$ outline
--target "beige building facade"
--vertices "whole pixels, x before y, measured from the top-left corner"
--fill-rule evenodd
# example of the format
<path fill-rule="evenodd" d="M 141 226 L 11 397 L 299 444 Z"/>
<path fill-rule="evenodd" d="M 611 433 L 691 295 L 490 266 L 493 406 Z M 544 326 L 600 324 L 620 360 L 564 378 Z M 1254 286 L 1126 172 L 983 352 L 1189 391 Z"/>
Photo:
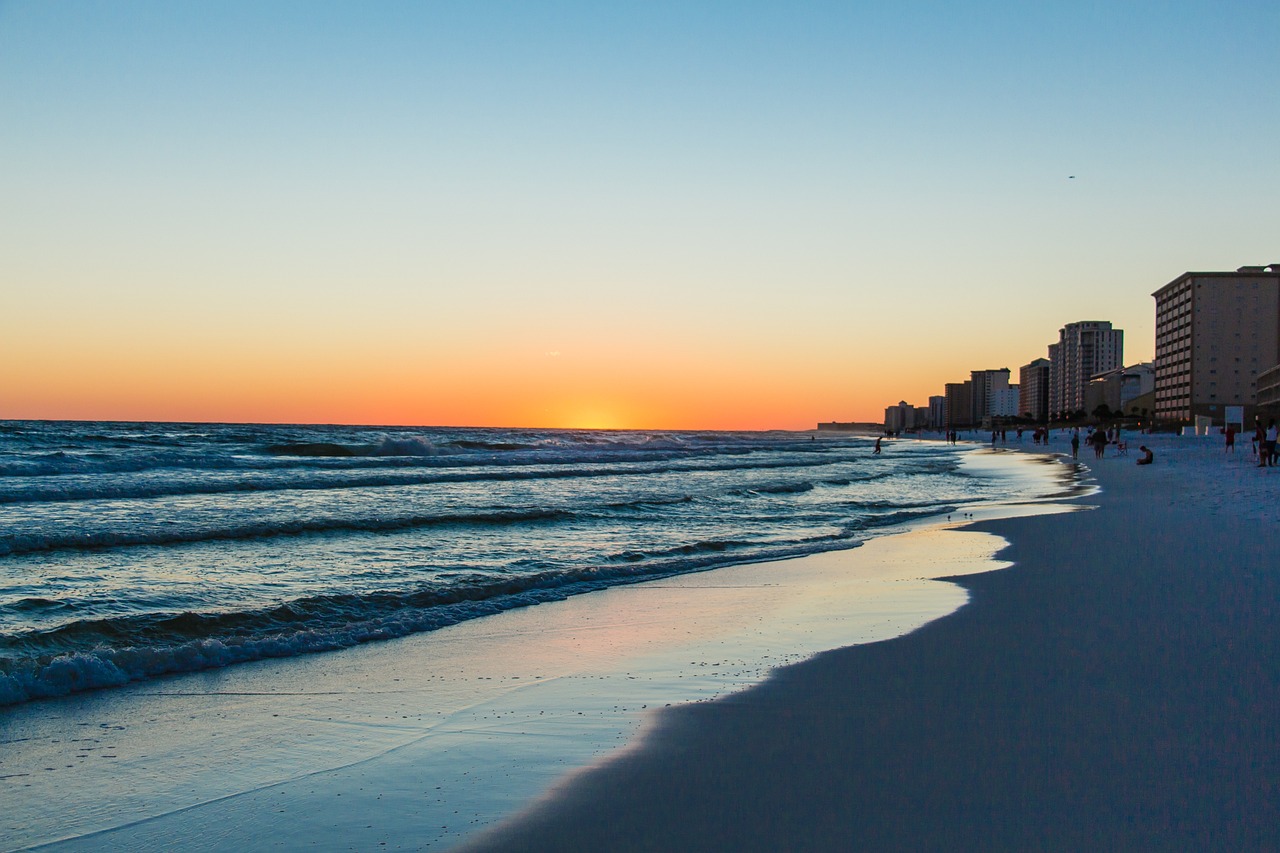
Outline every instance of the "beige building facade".
<path fill-rule="evenodd" d="M 1027 416 L 1037 423 L 1047 422 L 1049 413 L 1049 387 L 1051 362 L 1044 358 L 1038 358 L 1020 368 L 1020 388 L 1019 415 Z"/>
<path fill-rule="evenodd" d="M 1243 267 L 1234 272 L 1187 272 L 1156 291 L 1155 418 L 1166 422 L 1185 423 L 1204 415 L 1222 424 L 1226 406 L 1244 406 L 1246 423 L 1251 422 L 1256 409 L 1258 375 L 1280 362 L 1280 264 L 1267 267 Z"/>
<path fill-rule="evenodd" d="M 1060 330 L 1058 343 L 1049 346 L 1050 373 L 1049 386 L 1049 409 L 1051 418 L 1086 410 L 1086 387 L 1093 376 L 1123 366 L 1123 330 L 1113 329 L 1110 321 L 1081 321 L 1067 324 Z"/>

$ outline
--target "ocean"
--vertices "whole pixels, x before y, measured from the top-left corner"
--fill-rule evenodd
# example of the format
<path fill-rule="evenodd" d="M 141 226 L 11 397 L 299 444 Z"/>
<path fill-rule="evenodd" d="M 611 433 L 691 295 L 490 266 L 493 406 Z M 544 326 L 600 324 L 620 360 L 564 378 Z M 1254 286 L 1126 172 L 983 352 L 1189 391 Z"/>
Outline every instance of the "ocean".
<path fill-rule="evenodd" d="M 976 447 L 906 439 L 888 442 L 879 456 L 870 437 L 834 433 L 633 431 L 0 421 L 0 706 L 254 660 L 318 653 L 397 637 L 620 584 L 850 547 L 908 521 L 987 503 L 1032 499 L 1045 494 L 1045 478 L 1020 476 L 1009 466 L 982 465 Z"/>

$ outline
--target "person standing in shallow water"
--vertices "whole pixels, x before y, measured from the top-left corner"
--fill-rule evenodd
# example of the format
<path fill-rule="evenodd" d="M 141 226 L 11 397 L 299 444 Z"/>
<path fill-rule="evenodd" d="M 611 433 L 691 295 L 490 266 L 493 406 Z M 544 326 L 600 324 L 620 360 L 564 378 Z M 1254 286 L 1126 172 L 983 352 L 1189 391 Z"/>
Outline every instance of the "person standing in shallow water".
<path fill-rule="evenodd" d="M 878 437 L 876 440 L 873 453 L 875 455 L 881 454 L 881 441 L 882 439 Z"/>
<path fill-rule="evenodd" d="M 1078 453 L 1080 442 L 1080 438 L 1078 428 L 1072 432 L 1071 441 L 1072 455 L 1073 459 L 1078 458 Z"/>

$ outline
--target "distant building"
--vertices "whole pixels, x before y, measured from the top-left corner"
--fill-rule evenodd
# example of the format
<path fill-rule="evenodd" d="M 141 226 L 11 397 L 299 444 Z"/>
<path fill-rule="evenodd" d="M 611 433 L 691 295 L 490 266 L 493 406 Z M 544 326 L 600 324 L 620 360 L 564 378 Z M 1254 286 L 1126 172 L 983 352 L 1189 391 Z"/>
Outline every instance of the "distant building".
<path fill-rule="evenodd" d="M 971 379 L 970 424 L 981 424 L 996 414 L 997 401 L 1009 387 L 1010 370 L 1006 368 L 992 370 L 981 370 L 971 371 Z"/>
<path fill-rule="evenodd" d="M 1086 390 L 1085 410 L 1091 414 L 1104 405 L 1112 414 L 1143 415 L 1143 407 L 1147 410 L 1145 414 L 1150 414 L 1151 405 L 1139 406 L 1137 411 L 1132 411 L 1131 404 L 1154 391 L 1154 368 L 1152 363 L 1144 363 L 1129 367 L 1119 368 L 1099 374 L 1092 378 Z"/>
<path fill-rule="evenodd" d="M 1084 409 L 1092 415 L 1098 406 L 1104 406 L 1114 414 L 1146 416 L 1151 415 L 1152 405 L 1155 401 L 1156 375 L 1155 365 L 1148 361 L 1128 368 L 1118 368 L 1101 373 L 1089 381 L 1089 387 L 1085 392 Z"/>
<path fill-rule="evenodd" d="M 945 383 L 945 401 L 947 416 L 946 426 L 954 428 L 971 426 L 973 422 L 971 418 L 972 384 L 971 380 L 960 383 Z"/>
<path fill-rule="evenodd" d="M 1049 414 L 1049 391 L 1050 361 L 1045 358 L 1038 358 L 1020 368 L 1020 398 L 1018 406 L 1018 415 L 1028 416 L 1037 423 L 1047 422 Z"/>
<path fill-rule="evenodd" d="M 1062 413 L 1061 404 L 1063 396 L 1060 382 L 1061 372 L 1054 369 L 1053 365 L 1059 362 L 1060 358 L 1059 353 L 1060 347 L 1058 343 L 1053 343 L 1047 346 L 1047 359 L 1050 363 L 1050 367 L 1047 396 L 1048 414 L 1048 420 L 1053 420 Z"/>
<path fill-rule="evenodd" d="M 817 425 L 817 431 L 835 431 L 839 432 L 862 431 L 874 431 L 878 430 L 879 425 L 868 422 L 819 422 Z"/>
<path fill-rule="evenodd" d="M 1226 406 L 1245 406 L 1245 423 L 1250 423 L 1256 410 L 1260 374 L 1280 364 L 1280 263 L 1264 267 L 1242 267 L 1234 272 L 1186 272 L 1152 294 L 1156 301 L 1155 416 L 1162 421 L 1184 423 L 1201 414 L 1223 424 Z"/>
<path fill-rule="evenodd" d="M 1011 385 L 1003 389 L 999 389 L 994 392 L 989 402 L 990 415 L 994 417 L 1011 418 L 1019 416 L 1019 406 L 1020 390 L 1018 385 Z"/>
<path fill-rule="evenodd" d="M 896 405 L 885 408 L 884 428 L 886 432 L 896 433 L 919 428 L 917 421 L 917 415 L 918 409 L 905 401 L 901 401 Z"/>
<path fill-rule="evenodd" d="M 1059 414 L 1087 410 L 1085 396 L 1087 384 L 1094 375 L 1123 366 L 1123 331 L 1114 329 L 1109 321 L 1081 321 L 1068 324 L 1061 329 L 1058 343 L 1050 346 L 1049 408 L 1051 417 Z"/>
<path fill-rule="evenodd" d="M 934 429 L 944 429 L 948 426 L 947 413 L 947 399 L 945 395 L 935 395 L 929 397 L 929 409 L 930 413 L 929 422 L 929 426 Z"/>
<path fill-rule="evenodd" d="M 1142 414 L 1141 410 L 1135 412 L 1131 409 L 1142 399 L 1153 395 L 1155 384 L 1155 373 L 1154 362 L 1146 362 L 1124 368 L 1120 376 L 1120 410 L 1127 414 Z M 1153 407 L 1149 405 L 1146 408 L 1150 413 Z"/>

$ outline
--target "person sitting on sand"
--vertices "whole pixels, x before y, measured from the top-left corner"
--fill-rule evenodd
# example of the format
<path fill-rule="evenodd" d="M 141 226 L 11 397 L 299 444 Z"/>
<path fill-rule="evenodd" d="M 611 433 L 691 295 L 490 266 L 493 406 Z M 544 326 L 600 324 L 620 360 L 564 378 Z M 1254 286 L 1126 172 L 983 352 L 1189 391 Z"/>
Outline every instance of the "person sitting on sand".
<path fill-rule="evenodd" d="M 1144 454 L 1137 461 L 1137 465 L 1148 465 L 1153 463 L 1154 456 L 1153 451 L 1145 446 L 1140 446 L 1139 450 Z"/>

